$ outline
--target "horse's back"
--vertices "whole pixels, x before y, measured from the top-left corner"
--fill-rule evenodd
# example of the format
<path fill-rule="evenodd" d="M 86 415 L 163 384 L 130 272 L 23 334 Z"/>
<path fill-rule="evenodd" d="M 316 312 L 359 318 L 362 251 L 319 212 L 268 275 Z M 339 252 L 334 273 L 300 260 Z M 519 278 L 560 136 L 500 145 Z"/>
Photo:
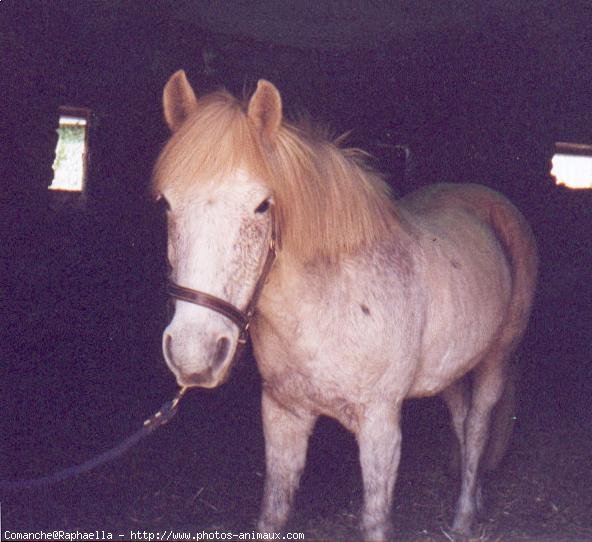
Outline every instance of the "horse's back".
<path fill-rule="evenodd" d="M 529 272 L 528 283 L 536 279 L 538 260 L 535 240 L 531 228 L 522 214 L 504 195 L 488 187 L 477 184 L 457 184 L 441 183 L 431 185 L 417 190 L 409 194 L 400 200 L 405 208 L 420 216 L 427 216 L 447 212 L 452 208 L 461 209 L 472 214 L 485 224 L 492 228 L 507 254 L 508 258 L 514 267 L 524 264 Z"/>
<path fill-rule="evenodd" d="M 462 208 L 473 213 L 484 221 L 488 222 L 492 210 L 499 207 L 507 208 L 519 221 L 524 220 L 521 214 L 511 202 L 502 194 L 484 185 L 469 183 L 464 184 L 438 183 L 423 187 L 404 196 L 400 201 L 405 207 L 418 214 L 427 215 L 453 207 Z"/>
<path fill-rule="evenodd" d="M 410 194 L 402 200 L 405 207 L 418 215 L 423 216 L 447 212 L 448 209 L 456 207 L 472 214 L 485 225 L 489 226 L 504 250 L 511 273 L 512 283 L 512 296 L 509 319 L 513 320 L 513 327 L 520 329 L 519 335 L 523 332 L 528 320 L 534 295 L 538 266 L 538 257 L 535 239 L 530 226 L 520 211 L 502 194 L 488 187 L 477 184 L 448 184 L 442 183 L 425 187 Z"/>

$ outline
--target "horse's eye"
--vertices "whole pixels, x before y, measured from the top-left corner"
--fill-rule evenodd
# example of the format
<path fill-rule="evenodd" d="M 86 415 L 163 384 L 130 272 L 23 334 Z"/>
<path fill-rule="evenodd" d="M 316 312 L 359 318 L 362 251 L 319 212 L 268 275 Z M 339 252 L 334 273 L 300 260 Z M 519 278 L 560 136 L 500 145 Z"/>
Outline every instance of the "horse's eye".
<path fill-rule="evenodd" d="M 261 202 L 257 208 L 255 209 L 255 213 L 262 214 L 266 212 L 269 208 L 270 207 L 270 203 L 268 199 L 265 199 L 265 200 Z"/>
<path fill-rule="evenodd" d="M 170 205 L 166 198 L 161 195 L 157 198 L 156 203 L 158 207 L 160 211 L 169 211 L 170 209 Z"/>

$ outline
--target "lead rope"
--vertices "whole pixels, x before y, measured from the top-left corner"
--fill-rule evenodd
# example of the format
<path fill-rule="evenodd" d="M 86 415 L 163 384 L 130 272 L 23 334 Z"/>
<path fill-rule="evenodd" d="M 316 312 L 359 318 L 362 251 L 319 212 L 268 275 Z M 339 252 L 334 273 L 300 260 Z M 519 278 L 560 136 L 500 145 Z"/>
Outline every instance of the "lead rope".
<path fill-rule="evenodd" d="M 0 491 L 7 491 L 28 490 L 56 483 L 89 471 L 120 456 L 157 428 L 167 424 L 175 415 L 180 401 L 188 388 L 181 388 L 176 394 L 172 400 L 165 402 L 157 412 L 145 420 L 142 427 L 118 445 L 96 456 L 81 464 L 65 468 L 48 475 L 30 479 L 4 480 L 0 481 Z"/>

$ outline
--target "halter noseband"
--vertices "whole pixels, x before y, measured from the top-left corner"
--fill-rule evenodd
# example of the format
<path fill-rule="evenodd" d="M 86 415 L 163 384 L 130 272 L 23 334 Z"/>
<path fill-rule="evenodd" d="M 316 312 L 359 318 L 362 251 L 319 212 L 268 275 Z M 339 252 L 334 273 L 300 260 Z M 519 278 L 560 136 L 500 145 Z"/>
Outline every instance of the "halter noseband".
<path fill-rule="evenodd" d="M 267 255 L 260 275 L 258 279 L 251 299 L 244 311 L 224 300 L 210 294 L 179 285 L 171 281 L 168 282 L 168 293 L 171 298 L 192 303 L 209 309 L 221 314 L 233 322 L 239 329 L 238 345 L 235 352 L 234 357 L 238 356 L 241 347 L 246 343 L 250 324 L 256 309 L 257 303 L 277 255 L 277 246 L 280 241 L 279 233 L 272 206 L 271 210 L 271 235 Z"/>

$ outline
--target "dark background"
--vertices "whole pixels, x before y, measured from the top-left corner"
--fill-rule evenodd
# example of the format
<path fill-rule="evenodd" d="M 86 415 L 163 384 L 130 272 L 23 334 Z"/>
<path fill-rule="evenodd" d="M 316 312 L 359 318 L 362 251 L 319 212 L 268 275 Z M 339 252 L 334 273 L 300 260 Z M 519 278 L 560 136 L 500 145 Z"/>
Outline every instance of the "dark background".
<path fill-rule="evenodd" d="M 160 334 L 166 321 L 164 221 L 147 196 L 152 164 L 168 135 L 162 119 L 161 90 L 170 74 L 183 67 L 199 95 L 223 86 L 237 94 L 249 94 L 262 76 L 280 88 L 288 115 L 303 110 L 341 132 L 352 129 L 351 143 L 371 151 L 399 195 L 433 182 L 480 182 L 504 192 L 524 213 L 536 232 L 541 256 L 540 284 L 531 325 L 523 349 L 522 412 L 544 425 L 572 423 L 590 437 L 592 259 L 591 192 L 556 188 L 548 174 L 555 141 L 592 143 L 592 12 L 586 3 L 520 2 L 459 2 L 375 3 L 363 8 L 353 2 L 327 2 L 314 8 L 253 1 L 238 5 L 181 2 L 0 2 L 0 96 L 1 300 L 2 478 L 30 476 L 83 460 L 133 431 L 176 387 L 160 356 Z M 178 421 L 124 463 L 132 483 L 109 481 L 109 468 L 99 470 L 98 479 L 83 478 L 53 492 L 37 493 L 35 505 L 25 507 L 21 496 L 2 497 L 4 520 L 16 530 L 53 527 L 108 528 L 107 523 L 157 526 L 155 513 L 135 522 L 130 519 L 149 493 L 152 499 L 172 469 L 189 484 L 194 468 L 216 473 L 231 496 L 245 471 L 259 473 L 263 469 L 262 440 L 258 417 L 260 384 L 253 360 L 247 353 L 236 368 L 231 381 L 218 391 L 191 394 Z M 85 106 L 93 110 L 87 207 L 56 206 L 48 192 L 59 105 Z M 342 457 L 332 446 L 346 449 L 346 468 L 357 469 L 352 441 L 327 423 L 314 436 L 324 455 L 311 456 L 311 491 L 336 499 L 326 488 L 346 474 L 327 465 Z M 246 530 L 251 529 L 263 483 L 258 474 L 255 482 L 244 482 L 250 500 L 230 504 L 224 515 Z M 406 423 L 412 439 L 420 426 L 442 426 L 438 403 L 428 402 L 428 412 L 411 405 Z M 185 517 L 174 525 L 194 525 L 187 499 L 162 507 L 180 506 Z M 405 169 L 394 145 L 407 144 L 413 153 Z M 164 473 L 146 482 L 144 472 Z M 590 489 L 578 498 L 591 502 Z"/>

